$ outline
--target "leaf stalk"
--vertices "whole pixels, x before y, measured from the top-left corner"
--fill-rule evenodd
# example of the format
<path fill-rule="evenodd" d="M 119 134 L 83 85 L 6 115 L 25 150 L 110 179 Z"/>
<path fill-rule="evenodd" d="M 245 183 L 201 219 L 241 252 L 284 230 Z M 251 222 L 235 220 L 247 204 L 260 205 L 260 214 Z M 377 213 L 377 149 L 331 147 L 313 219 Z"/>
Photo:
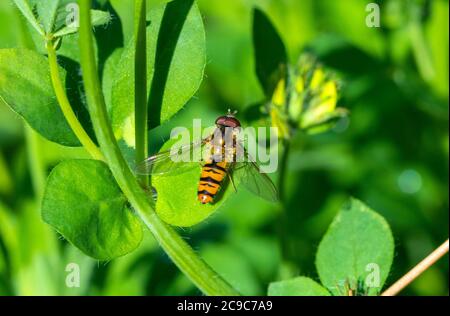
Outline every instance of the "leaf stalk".
<path fill-rule="evenodd" d="M 148 152 L 147 119 L 148 114 L 147 103 L 147 67 L 146 44 L 146 0 L 135 0 L 135 61 L 134 65 L 135 83 L 135 145 L 136 165 L 147 158 Z M 148 176 L 142 175 L 138 178 L 144 187 L 148 187 Z"/>
<path fill-rule="evenodd" d="M 104 160 L 103 155 L 99 149 L 86 132 L 74 112 L 66 93 L 60 76 L 55 48 L 52 42 L 48 42 L 46 43 L 52 83 L 58 102 L 63 114 L 72 130 L 75 134 L 82 145 L 94 159 L 100 160 Z"/>

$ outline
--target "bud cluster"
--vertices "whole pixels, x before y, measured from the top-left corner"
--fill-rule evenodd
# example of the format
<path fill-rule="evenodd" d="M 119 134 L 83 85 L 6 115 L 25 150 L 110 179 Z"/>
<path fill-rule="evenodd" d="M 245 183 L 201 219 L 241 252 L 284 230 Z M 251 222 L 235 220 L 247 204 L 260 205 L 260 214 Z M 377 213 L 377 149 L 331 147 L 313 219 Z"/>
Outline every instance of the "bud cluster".
<path fill-rule="evenodd" d="M 283 74 L 276 85 L 271 99 L 266 105 L 266 110 L 270 116 L 272 126 L 277 127 L 279 131 L 279 138 L 290 138 L 295 131 L 300 130 L 309 133 L 317 133 L 325 131 L 331 128 L 338 119 L 347 116 L 348 112 L 346 109 L 336 107 L 338 99 L 339 89 L 338 81 L 319 64 L 314 57 L 305 54 L 301 56 L 296 66 L 289 66 L 287 70 Z"/>

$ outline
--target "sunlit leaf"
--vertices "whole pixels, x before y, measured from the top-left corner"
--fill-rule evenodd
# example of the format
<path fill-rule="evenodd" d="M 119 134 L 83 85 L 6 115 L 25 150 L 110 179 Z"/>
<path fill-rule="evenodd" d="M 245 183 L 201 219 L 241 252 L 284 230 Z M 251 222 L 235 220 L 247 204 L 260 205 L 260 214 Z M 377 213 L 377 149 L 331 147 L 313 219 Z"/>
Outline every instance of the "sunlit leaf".
<path fill-rule="evenodd" d="M 316 260 L 317 269 L 323 285 L 335 295 L 348 295 L 350 289 L 356 294 L 364 294 L 375 295 L 380 291 L 389 273 L 394 253 L 394 240 L 388 224 L 385 219 L 358 200 L 352 199 L 348 204 L 344 205 L 340 212 L 335 218 L 321 242 L 318 249 Z"/>
<path fill-rule="evenodd" d="M 64 10 L 63 6 L 67 5 L 68 3 L 74 1 L 68 0 L 48 0 L 44 1 L 38 0 L 28 0 L 31 6 L 37 14 L 37 18 L 40 23 L 43 27 L 46 33 L 50 33 L 53 31 L 57 18 L 58 12 L 59 7 Z"/>
<path fill-rule="evenodd" d="M 106 164 L 100 161 L 88 160 L 66 160 L 54 168 L 48 179 L 42 204 L 42 217 L 44 221 L 52 226 L 68 240 L 86 254 L 96 259 L 103 260 L 109 260 L 129 253 L 138 246 L 142 238 L 142 228 L 139 220 L 130 209 L 126 199 L 120 190 Z"/>
<path fill-rule="evenodd" d="M 66 121 L 58 104 L 55 96 L 50 77 L 50 72 L 47 59 L 34 51 L 23 49 L 2 49 L 0 52 L 0 96 L 11 108 L 25 119 L 31 126 L 34 129 L 48 139 L 66 146 L 78 146 L 79 142 Z M 61 77 L 64 79 L 67 76 L 64 70 L 60 68 Z M 22 66 L 27 64 L 27 68 Z"/>
<path fill-rule="evenodd" d="M 40 35 L 44 35 L 44 30 L 42 26 L 37 19 L 33 12 L 33 7 L 28 0 L 14 0 L 14 2 L 18 8 L 31 25 Z"/>
<path fill-rule="evenodd" d="M 147 28 L 147 48 L 149 96 L 148 102 L 149 110 L 149 121 L 150 127 L 154 127 L 168 120 L 184 106 L 197 90 L 203 78 L 203 72 L 205 64 L 205 36 L 202 18 L 196 4 L 193 0 L 175 0 L 163 6 L 159 6 L 151 10 L 147 17 L 149 24 Z M 117 68 L 112 91 L 112 121 L 116 137 L 124 139 L 129 146 L 133 146 L 134 136 L 130 135 L 134 132 L 134 41 L 130 41 L 124 51 Z"/>

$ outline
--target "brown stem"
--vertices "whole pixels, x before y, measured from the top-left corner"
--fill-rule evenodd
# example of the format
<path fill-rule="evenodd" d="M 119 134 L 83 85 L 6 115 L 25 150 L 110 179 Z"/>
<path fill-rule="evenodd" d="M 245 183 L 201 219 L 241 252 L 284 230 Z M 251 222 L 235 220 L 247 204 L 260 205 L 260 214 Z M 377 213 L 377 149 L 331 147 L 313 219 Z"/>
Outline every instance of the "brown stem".
<path fill-rule="evenodd" d="M 413 281 L 449 251 L 449 238 L 444 243 L 435 250 L 418 264 L 400 279 L 396 282 L 384 292 L 380 296 L 393 296 L 397 294 Z"/>

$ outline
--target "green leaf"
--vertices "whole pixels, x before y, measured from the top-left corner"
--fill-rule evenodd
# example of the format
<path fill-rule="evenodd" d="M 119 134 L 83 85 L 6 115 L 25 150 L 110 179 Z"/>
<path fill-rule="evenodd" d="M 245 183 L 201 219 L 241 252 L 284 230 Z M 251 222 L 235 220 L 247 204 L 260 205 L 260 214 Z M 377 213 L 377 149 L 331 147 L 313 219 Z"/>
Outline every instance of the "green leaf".
<path fill-rule="evenodd" d="M 156 213 L 167 223 L 175 226 L 186 227 L 192 226 L 204 220 L 208 217 L 224 203 L 230 195 L 235 194 L 231 184 L 226 179 L 221 192 L 219 192 L 214 203 L 204 205 L 199 202 L 197 198 L 197 194 L 201 171 L 201 165 L 197 162 L 180 162 L 184 167 L 179 169 L 180 172 L 175 172 L 158 175 L 154 175 L 151 182 L 152 186 L 157 190 Z M 178 140 L 176 138 L 168 140 L 161 149 L 161 151 L 169 150 L 172 145 Z M 236 186 L 239 182 L 239 178 L 232 178 Z"/>
<path fill-rule="evenodd" d="M 113 86 L 113 79 L 115 76 L 116 71 L 116 67 L 121 57 L 124 48 L 117 48 L 105 61 L 103 69 L 102 84 L 102 88 L 108 113 L 112 112 L 111 111 L 111 98 Z"/>
<path fill-rule="evenodd" d="M 0 49 L 0 98 L 29 123 L 31 127 L 48 139 L 66 146 L 79 146 L 79 142 L 66 121 L 58 104 L 55 96 L 51 81 L 48 63 L 45 57 L 33 51 L 24 49 Z M 61 76 L 63 79 L 67 76 L 64 70 L 60 68 Z M 22 66 L 27 64 L 27 68 Z"/>
<path fill-rule="evenodd" d="M 68 21 L 73 22 L 71 17 L 76 18 L 78 11 L 77 11 L 76 3 L 72 0 L 14 0 L 17 6 L 30 23 L 41 35 L 53 33 L 54 37 L 60 37 L 66 35 L 75 33 L 79 30 L 77 26 L 67 25 Z M 96 10 L 91 10 L 91 14 L 92 24 L 94 27 L 106 24 L 111 21 L 111 15 L 107 12 Z"/>
<path fill-rule="evenodd" d="M 36 30 L 39 34 L 43 36 L 45 32 L 41 25 L 39 23 L 35 16 L 34 17 L 32 6 L 30 6 L 30 3 L 26 0 L 13 0 L 16 5 L 21 12 L 28 21 Z"/>
<path fill-rule="evenodd" d="M 98 260 L 109 260 L 129 253 L 138 246 L 142 238 L 142 228 L 139 220 L 133 213 L 128 206 L 127 200 L 120 190 L 106 164 L 100 161 L 88 160 L 67 160 L 56 166 L 49 176 L 42 203 L 42 217 L 44 221 L 53 227 L 74 245 L 86 254 Z"/>
<path fill-rule="evenodd" d="M 333 221 L 319 246 L 316 259 L 317 270 L 323 285 L 335 295 L 347 295 L 349 287 L 353 290 L 355 294 L 363 294 L 376 295 L 381 289 L 389 273 L 394 254 L 394 240 L 388 224 L 385 219 L 358 200 L 352 198 L 349 203 L 344 206 Z"/>
<path fill-rule="evenodd" d="M 91 14 L 91 24 L 93 27 L 105 25 L 110 23 L 112 18 L 111 14 L 109 12 L 98 10 L 92 10 L 94 9 L 90 10 Z"/>
<path fill-rule="evenodd" d="M 148 105 L 149 105 L 149 123 L 151 127 L 155 127 L 171 118 L 174 114 L 178 112 L 197 90 L 202 80 L 205 63 L 205 36 L 203 22 L 196 3 L 192 0 L 177 0 L 149 11 L 148 19 L 150 24 L 147 28 L 147 38 L 148 82 L 150 86 Z M 116 138 L 124 139 L 129 146 L 134 147 L 134 41 L 130 41 L 123 53 L 121 60 L 117 66 L 116 75 L 113 85 L 112 102 L 112 121 Z"/>
<path fill-rule="evenodd" d="M 109 12 L 106 12 L 98 10 L 91 10 L 91 22 L 93 27 L 109 24 L 111 21 L 111 16 Z M 55 37 L 59 37 L 71 34 L 78 32 L 78 27 L 69 25 L 69 26 L 66 25 L 60 29 L 56 32 L 54 34 Z"/>
<path fill-rule="evenodd" d="M 123 32 L 123 36 L 125 40 L 125 43 L 128 43 L 132 36 L 134 32 L 134 19 L 135 5 L 134 1 L 113 0 L 109 0 L 109 2 L 114 9 L 117 13 L 120 19 L 122 26 Z M 164 4 L 173 0 L 147 0 L 146 2 L 147 12 L 150 12 L 153 8 Z"/>
<path fill-rule="evenodd" d="M 265 93 L 266 97 L 271 97 L 278 81 L 284 70 L 284 68 L 287 63 L 287 58 L 286 49 L 282 40 L 277 31 L 263 11 L 256 9 L 254 10 L 253 25 L 253 42 L 256 74 Z"/>
<path fill-rule="evenodd" d="M 319 284 L 313 280 L 307 277 L 297 277 L 293 279 L 270 283 L 268 290 L 268 295 L 271 296 L 329 296 L 330 294 L 326 289 Z"/>
<path fill-rule="evenodd" d="M 149 99 L 148 103 L 150 112 L 149 122 L 150 127 L 154 127 L 166 121 L 179 111 L 198 89 L 203 78 L 206 56 L 205 33 L 201 15 L 195 0 L 176 0 L 165 5 L 165 10 L 161 7 L 150 12 L 148 17 L 151 27 L 147 30 L 150 34 L 148 51 L 152 56 L 151 60 L 154 64 Z M 158 34 L 157 40 L 155 34 Z"/>
<path fill-rule="evenodd" d="M 129 43 L 131 39 L 134 32 L 134 16 L 135 8 L 134 10 L 135 1 L 129 1 L 129 2 L 121 0 L 108 0 L 113 9 L 117 14 L 119 18 L 122 29 L 124 41 L 125 43 Z"/>
<path fill-rule="evenodd" d="M 52 32 L 57 16 L 58 8 L 63 5 L 62 1 L 66 3 L 70 0 L 48 0 L 44 1 L 40 0 L 28 0 L 31 6 L 36 11 L 38 20 L 43 27 L 44 30 L 47 34 Z"/>

